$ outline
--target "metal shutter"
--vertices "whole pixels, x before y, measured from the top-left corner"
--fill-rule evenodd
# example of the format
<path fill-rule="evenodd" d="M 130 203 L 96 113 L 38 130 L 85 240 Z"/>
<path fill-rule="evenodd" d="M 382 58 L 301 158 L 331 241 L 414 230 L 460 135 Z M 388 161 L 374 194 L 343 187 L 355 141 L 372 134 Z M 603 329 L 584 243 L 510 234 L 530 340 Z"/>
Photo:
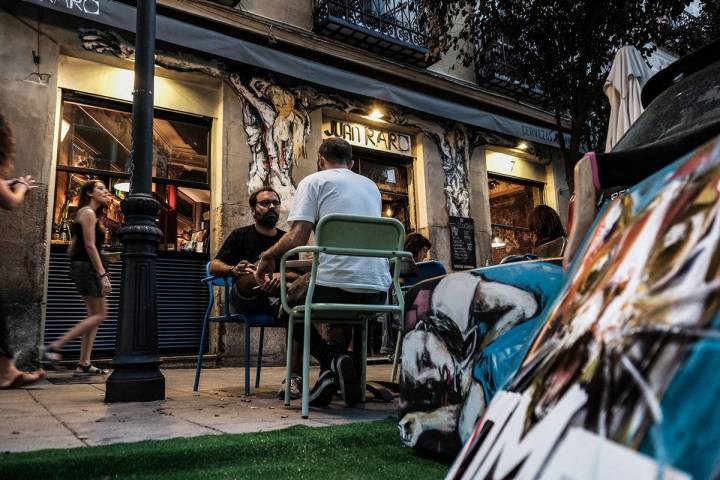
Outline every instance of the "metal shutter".
<path fill-rule="evenodd" d="M 208 302 L 207 287 L 199 281 L 204 277 L 207 256 L 198 255 L 191 258 L 168 256 L 159 256 L 157 262 L 157 277 L 159 348 L 161 354 L 191 354 L 197 352 L 200 339 L 203 315 Z M 45 343 L 51 342 L 87 316 L 83 302 L 69 276 L 70 260 L 65 252 L 51 252 L 48 280 L 48 289 L 45 331 Z M 108 318 L 99 328 L 93 351 L 93 357 L 112 357 L 115 345 L 122 262 L 109 264 L 113 292 L 108 299 Z M 80 350 L 80 338 L 69 343 L 62 351 L 65 358 L 78 358 Z"/>

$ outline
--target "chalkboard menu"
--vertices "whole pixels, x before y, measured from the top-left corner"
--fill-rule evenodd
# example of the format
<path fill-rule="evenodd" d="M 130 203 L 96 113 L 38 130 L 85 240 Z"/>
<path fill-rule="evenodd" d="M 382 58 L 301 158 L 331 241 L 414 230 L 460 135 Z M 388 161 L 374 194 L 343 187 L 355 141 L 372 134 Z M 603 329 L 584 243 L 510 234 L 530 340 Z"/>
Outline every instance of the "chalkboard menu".
<path fill-rule="evenodd" d="M 456 217 L 450 215 L 449 219 L 451 250 L 451 261 L 453 270 L 463 270 L 472 269 L 476 267 L 474 222 L 472 218 Z"/>

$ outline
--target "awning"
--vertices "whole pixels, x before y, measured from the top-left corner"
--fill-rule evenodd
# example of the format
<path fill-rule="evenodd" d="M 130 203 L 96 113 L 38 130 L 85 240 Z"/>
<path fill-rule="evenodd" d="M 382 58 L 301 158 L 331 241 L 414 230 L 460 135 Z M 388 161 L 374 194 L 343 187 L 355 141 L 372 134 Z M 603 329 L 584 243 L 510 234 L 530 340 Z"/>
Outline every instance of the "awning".
<path fill-rule="evenodd" d="M 555 130 L 487 112 L 481 109 L 444 99 L 304 58 L 266 46 L 254 43 L 163 15 L 157 15 L 157 35 L 158 40 L 271 71 L 327 87 L 392 103 L 421 112 L 543 144 L 558 147 Z M 22 0 L 28 3 L 66 13 L 115 28 L 131 32 L 135 31 L 135 7 L 111 0 Z"/>

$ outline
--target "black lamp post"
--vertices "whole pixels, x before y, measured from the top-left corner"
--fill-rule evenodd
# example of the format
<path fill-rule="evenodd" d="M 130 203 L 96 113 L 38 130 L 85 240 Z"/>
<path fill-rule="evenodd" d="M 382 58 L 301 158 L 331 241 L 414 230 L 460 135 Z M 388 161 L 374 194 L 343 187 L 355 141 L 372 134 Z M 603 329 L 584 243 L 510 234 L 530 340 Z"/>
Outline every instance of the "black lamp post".
<path fill-rule="evenodd" d="M 156 298 L 156 247 L 163 234 L 154 224 L 160 205 L 152 196 L 153 116 L 153 102 L 156 7 L 156 0 L 142 0 L 137 2 L 135 68 L 132 120 L 132 150 L 130 166 L 130 193 L 121 205 L 126 221 L 118 233 L 124 245 L 119 317 L 115 355 L 113 361 L 114 372 L 107 381 L 105 401 L 110 402 L 149 401 L 162 400 L 165 396 L 165 380 L 159 368 Z"/>

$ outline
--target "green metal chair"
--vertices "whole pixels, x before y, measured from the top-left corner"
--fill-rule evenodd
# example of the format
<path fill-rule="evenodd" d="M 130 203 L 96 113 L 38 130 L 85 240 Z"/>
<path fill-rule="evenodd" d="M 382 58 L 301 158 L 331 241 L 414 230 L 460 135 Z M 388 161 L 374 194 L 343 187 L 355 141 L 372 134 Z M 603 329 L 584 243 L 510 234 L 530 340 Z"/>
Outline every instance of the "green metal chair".
<path fill-rule="evenodd" d="M 291 370 L 293 328 L 295 323 L 303 323 L 304 329 L 302 381 L 302 418 L 308 418 L 309 402 L 310 336 L 312 322 L 317 321 L 358 325 L 362 326 L 362 358 L 361 373 L 362 403 L 365 399 L 368 320 L 379 313 L 399 314 L 403 318 L 404 302 L 398 279 L 401 257 L 412 258 L 412 253 L 403 251 L 405 233 L 403 225 L 396 219 L 333 214 L 323 217 L 318 223 L 315 231 L 316 245 L 299 247 L 290 250 L 282 257 L 280 267 L 282 309 L 289 315 L 286 378 L 290 378 Z M 392 281 L 394 302 L 383 305 L 321 303 L 312 303 L 315 286 L 320 253 L 347 256 L 386 258 L 395 264 Z M 302 252 L 312 253 L 312 264 L 305 304 L 292 307 L 287 303 L 287 286 L 285 280 L 286 263 L 287 259 Z M 290 384 L 286 381 L 285 405 L 290 406 Z"/>

